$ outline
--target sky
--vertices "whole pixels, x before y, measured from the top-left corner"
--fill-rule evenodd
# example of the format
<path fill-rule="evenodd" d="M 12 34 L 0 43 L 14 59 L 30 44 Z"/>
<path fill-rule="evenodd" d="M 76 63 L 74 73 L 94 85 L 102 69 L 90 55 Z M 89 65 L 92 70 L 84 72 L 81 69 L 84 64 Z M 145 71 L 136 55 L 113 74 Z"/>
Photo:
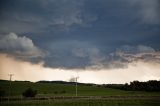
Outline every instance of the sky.
<path fill-rule="evenodd" d="M 128 83 L 135 80 L 143 81 L 152 80 L 160 80 L 160 12 L 160 0 L 0 0 L 0 79 L 9 79 L 8 74 L 14 74 L 13 80 L 27 80 L 31 81 L 48 80 L 59 80 L 68 81 L 74 77 L 79 76 L 78 82 L 103 84 L 108 83 Z"/>

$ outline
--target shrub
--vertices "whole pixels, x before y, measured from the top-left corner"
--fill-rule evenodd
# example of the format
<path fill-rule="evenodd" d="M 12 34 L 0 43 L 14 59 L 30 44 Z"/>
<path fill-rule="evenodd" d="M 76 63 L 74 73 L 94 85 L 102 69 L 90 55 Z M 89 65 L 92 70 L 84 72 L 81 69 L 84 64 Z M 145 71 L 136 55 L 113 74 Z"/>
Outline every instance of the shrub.
<path fill-rule="evenodd" d="M 21 94 L 25 97 L 35 97 L 37 93 L 37 91 L 32 89 L 33 88 L 29 88 L 27 89 Z"/>
<path fill-rule="evenodd" d="M 0 89 L 0 97 L 4 97 L 6 94 L 5 90 Z"/>
<path fill-rule="evenodd" d="M 54 91 L 54 94 L 58 94 L 58 92 L 56 91 Z"/>
<path fill-rule="evenodd" d="M 67 91 L 63 90 L 59 93 L 63 93 L 61 94 L 67 93 L 65 92 Z"/>

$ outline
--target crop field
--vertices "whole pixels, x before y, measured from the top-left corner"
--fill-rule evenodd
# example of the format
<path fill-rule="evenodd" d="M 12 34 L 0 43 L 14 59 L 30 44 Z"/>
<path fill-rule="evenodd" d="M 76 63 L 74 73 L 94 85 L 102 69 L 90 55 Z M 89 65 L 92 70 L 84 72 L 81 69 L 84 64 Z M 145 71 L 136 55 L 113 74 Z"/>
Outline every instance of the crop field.
<path fill-rule="evenodd" d="M 78 85 L 78 96 L 75 96 L 75 85 L 65 84 L 46 83 L 42 83 L 22 82 L 12 82 L 11 87 L 11 93 L 9 97 L 8 95 L 9 85 L 9 81 L 0 81 L 0 88 L 5 90 L 7 96 L 1 97 L 0 104 L 0 106 L 159 106 L 160 104 L 160 92 L 155 92 L 135 91 L 127 91 L 109 88 L 94 86 Z M 22 92 L 23 92 L 29 87 L 31 87 L 36 90 L 38 94 L 33 98 L 26 98 L 22 97 Z"/>
<path fill-rule="evenodd" d="M 93 98 L 89 98 L 91 99 L 67 99 L 51 100 L 25 100 L 15 101 L 11 101 L 1 102 L 1 106 L 159 106 L 160 102 L 158 98 L 154 98 L 153 100 L 153 98 L 147 99 L 146 98 L 140 99 L 130 99 L 132 98 L 128 99 L 124 98 L 119 99 L 115 98 L 109 98 L 105 99 L 99 98 L 100 99 Z"/>

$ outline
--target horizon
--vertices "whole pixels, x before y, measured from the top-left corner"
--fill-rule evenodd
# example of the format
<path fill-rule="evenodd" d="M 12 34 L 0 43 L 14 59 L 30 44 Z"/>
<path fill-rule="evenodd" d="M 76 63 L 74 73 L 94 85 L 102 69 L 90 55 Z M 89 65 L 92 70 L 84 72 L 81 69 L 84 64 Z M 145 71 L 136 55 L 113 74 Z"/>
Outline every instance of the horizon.
<path fill-rule="evenodd" d="M 34 82 L 41 80 L 59 80 L 68 81 L 75 77 L 79 77 L 77 81 L 84 83 L 94 83 L 98 84 L 109 83 L 120 83 L 122 84 L 131 82 L 135 80 L 141 81 L 156 80 L 160 80 L 160 17 L 159 10 L 160 12 L 159 0 L 116 0 L 82 0 L 78 1 L 70 0 L 25 0 L 1 0 L 0 3 L 0 58 L 0 79 L 8 80 L 9 78 L 8 74 L 14 74 L 11 80 L 26 80 Z"/>
<path fill-rule="evenodd" d="M 10 81 L 13 82 L 25 82 L 38 83 L 42 83 L 40 82 L 45 83 L 61 83 L 61 82 L 68 83 L 76 83 L 76 81 L 70 81 L 56 80 L 41 80 L 33 82 L 34 81 L 20 80 L 12 80 Z M 156 81 L 160 81 L 160 80 L 155 80 L 141 81 L 136 80 L 132 81 L 128 83 L 105 83 L 101 84 L 93 83 L 87 83 L 83 82 L 85 83 L 79 82 L 77 80 L 77 84 L 87 84 L 100 85 L 111 85 L 109 84 L 113 85 L 111 84 L 115 85 L 113 84 L 118 85 L 122 85 L 129 84 L 135 81 L 142 82 Z M 8 81 L 9 83 L 10 80 L 8 80 L 0 79 L 0 81 Z M 63 84 L 64 83 L 62 83 L 62 84 Z"/>

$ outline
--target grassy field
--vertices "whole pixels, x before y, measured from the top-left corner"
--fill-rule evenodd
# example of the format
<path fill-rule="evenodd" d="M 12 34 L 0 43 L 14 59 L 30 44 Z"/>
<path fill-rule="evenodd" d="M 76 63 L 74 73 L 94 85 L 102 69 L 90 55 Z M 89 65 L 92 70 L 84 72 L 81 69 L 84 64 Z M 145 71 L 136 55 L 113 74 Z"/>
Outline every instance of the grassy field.
<path fill-rule="evenodd" d="M 46 83 L 42 83 L 22 82 L 12 82 L 11 85 L 11 96 L 9 100 L 7 95 L 5 98 L 1 99 L 0 105 L 3 106 L 159 106 L 160 104 L 160 92 L 155 92 L 135 91 L 127 91 L 115 89 L 99 87 L 95 86 L 78 85 L 78 97 L 75 97 L 75 85 L 65 84 Z M 26 99 L 21 96 L 23 91 L 25 91 L 25 90 L 30 87 L 38 91 L 38 95 L 34 98 L 32 98 Z M 0 89 L 2 89 L 6 91 L 7 94 L 9 90 L 9 82 L 7 81 L 0 81 Z M 63 94 L 62 91 L 66 91 Z"/>
<path fill-rule="evenodd" d="M 58 101 L 20 101 L 12 102 L 14 101 L 7 103 L 9 102 L 1 102 L 1 106 L 159 106 L 160 102 L 155 100 L 73 100 L 75 101 L 71 100 L 62 100 Z"/>
<path fill-rule="evenodd" d="M 11 95 L 14 96 L 18 96 L 22 95 L 22 92 L 26 90 L 26 89 L 30 87 L 38 91 L 38 96 L 44 96 L 42 95 L 49 96 L 75 96 L 75 85 L 63 84 L 44 83 L 39 83 L 25 82 L 12 82 L 11 87 Z M 160 92 L 153 92 L 135 91 L 127 91 L 115 89 L 99 87 L 95 86 L 92 86 L 78 85 L 78 96 L 113 96 L 117 95 L 126 96 L 143 95 L 148 95 L 153 96 L 160 95 Z M 6 91 L 7 94 L 9 90 L 9 82 L 7 81 L 0 81 L 0 88 Z M 65 91 L 65 93 L 60 93 L 63 91 Z"/>

